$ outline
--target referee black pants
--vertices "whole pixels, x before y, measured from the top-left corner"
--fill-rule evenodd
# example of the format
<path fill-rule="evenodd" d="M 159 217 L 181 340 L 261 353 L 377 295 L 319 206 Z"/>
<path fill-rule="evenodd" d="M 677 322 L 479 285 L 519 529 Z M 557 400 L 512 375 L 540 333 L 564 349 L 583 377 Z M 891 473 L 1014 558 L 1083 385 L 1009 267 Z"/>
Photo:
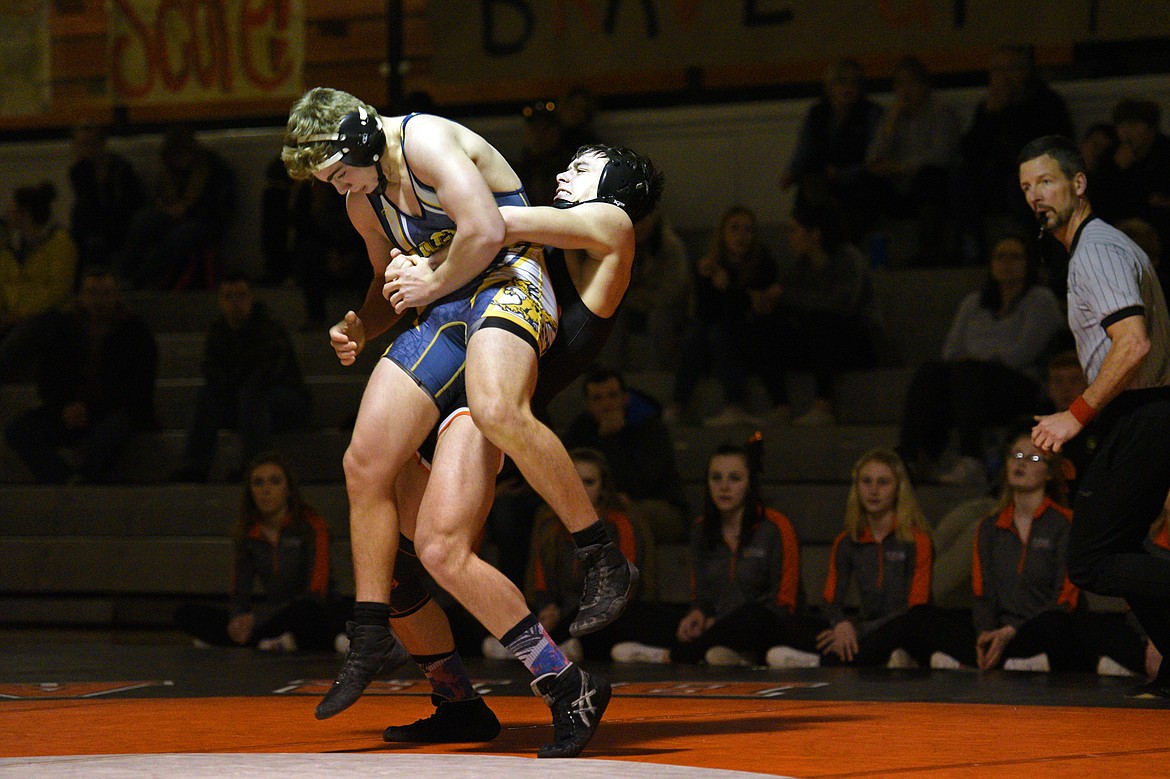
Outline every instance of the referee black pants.
<path fill-rule="evenodd" d="M 1147 553 L 1143 545 L 1170 489 L 1170 387 L 1126 391 L 1109 404 L 1081 435 L 1096 434 L 1100 444 L 1079 485 L 1069 543 L 1069 579 L 1088 591 L 1125 598 L 1144 629 L 1164 657 L 1170 650 L 1170 560 Z"/>

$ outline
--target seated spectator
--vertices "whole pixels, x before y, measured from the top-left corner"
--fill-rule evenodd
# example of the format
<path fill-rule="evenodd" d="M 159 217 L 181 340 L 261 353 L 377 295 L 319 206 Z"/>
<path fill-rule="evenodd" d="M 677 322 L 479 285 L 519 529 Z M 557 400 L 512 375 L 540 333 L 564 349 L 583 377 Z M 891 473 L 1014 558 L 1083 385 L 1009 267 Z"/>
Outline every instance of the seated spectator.
<path fill-rule="evenodd" d="M 755 213 L 744 206 L 732 206 L 721 215 L 714 234 L 711 249 L 698 260 L 692 269 L 693 319 L 682 339 L 671 404 L 665 414 L 667 421 L 677 421 L 683 417 L 701 378 L 710 372 L 723 384 L 725 407 L 720 413 L 705 420 L 708 425 L 750 424 L 755 421 L 747 412 L 748 402 L 744 347 L 747 313 L 750 309 L 749 289 L 765 286 L 776 274 L 775 262 L 758 239 Z"/>
<path fill-rule="evenodd" d="M 934 649 L 945 656 L 932 658 L 933 667 L 956 667 L 960 664 L 985 670 L 1003 666 L 1006 670 L 1055 671 L 1093 670 L 1078 640 L 1073 614 L 1081 594 L 1067 577 L 1067 551 L 1072 512 L 1067 507 L 1060 458 L 1047 456 L 1032 444 L 1030 430 L 1023 429 L 1008 442 L 1003 486 L 998 505 L 977 527 L 972 560 L 973 603 L 970 627 L 957 613 L 949 614 L 934 632 Z"/>
<path fill-rule="evenodd" d="M 648 525 L 656 541 L 662 543 L 684 540 L 687 536 L 687 508 L 682 485 L 675 461 L 674 446 L 670 431 L 661 419 L 661 409 L 655 400 L 640 392 L 629 390 L 619 372 L 594 366 L 584 377 L 585 410 L 574 420 L 562 437 L 567 449 L 591 447 L 604 455 L 612 473 L 615 490 Z"/>
<path fill-rule="evenodd" d="M 108 150 L 106 129 L 92 122 L 83 122 L 74 126 L 72 135 L 74 160 L 68 171 L 74 199 L 71 217 L 71 232 L 79 251 L 79 261 L 82 268 L 93 264 L 109 266 L 122 250 L 131 218 L 145 201 L 141 180 L 127 159 Z"/>
<path fill-rule="evenodd" d="M 345 617 L 349 611 L 333 591 L 330 562 L 330 534 L 326 521 L 305 501 L 283 457 L 270 452 L 254 459 L 245 470 L 240 515 L 233 532 L 234 555 L 229 606 L 224 607 L 198 603 L 183 604 L 176 610 L 175 621 L 179 628 L 194 638 L 197 645 L 246 646 L 276 652 L 344 650 Z"/>
<path fill-rule="evenodd" d="M 181 466 L 171 477 L 174 481 L 206 482 L 217 444 L 217 431 L 224 427 L 237 429 L 242 441 L 242 453 L 245 461 L 270 448 L 272 434 L 304 425 L 310 412 L 311 400 L 303 379 L 291 338 L 283 326 L 270 315 L 265 304 L 256 300 L 249 279 L 241 274 L 231 274 L 220 282 L 217 297 L 221 314 L 210 326 L 205 341 L 202 371 L 205 382 L 198 390 Z"/>
<path fill-rule="evenodd" d="M 127 308 L 112 272 L 99 266 L 90 266 L 84 274 L 74 310 L 43 315 L 36 320 L 36 382 L 42 405 L 14 419 L 5 431 L 7 441 L 41 484 L 60 484 L 73 481 L 89 483 L 104 482 L 133 437 L 153 423 L 153 395 L 158 359 L 156 341 L 145 323 Z M 61 456 L 60 447 L 79 447 L 76 466 Z"/>
<path fill-rule="evenodd" d="M 1116 129 L 1110 122 L 1097 122 L 1085 130 L 1078 145 L 1086 164 L 1086 175 L 1091 181 L 1096 175 L 1106 161 L 1112 158 L 1117 149 L 1119 141 Z M 1096 201 L 1090 189 L 1090 198 Z"/>
<path fill-rule="evenodd" d="M 573 159 L 576 148 L 567 149 L 562 146 L 562 130 L 554 111 L 555 104 L 551 101 L 539 101 L 523 108 L 523 144 L 520 159 L 515 168 L 532 205 L 552 205 L 556 192 L 558 174 L 565 169 L 564 159 Z"/>
<path fill-rule="evenodd" d="M 684 244 L 663 214 L 661 208 L 657 208 L 634 225 L 636 244 L 630 282 L 602 356 L 603 361 L 621 367 L 675 371 L 681 336 L 690 322 L 687 310 L 691 292 L 690 264 Z"/>
<path fill-rule="evenodd" d="M 957 113 L 948 105 L 934 97 L 925 65 L 914 56 L 906 56 L 895 65 L 893 73 L 893 102 L 886 110 L 866 153 L 865 172 L 862 178 L 867 205 L 884 217 L 897 219 L 914 218 L 918 223 L 918 253 L 915 265 L 942 265 L 947 261 L 946 229 L 950 211 L 949 203 L 950 179 L 956 164 L 960 127 Z"/>
<path fill-rule="evenodd" d="M 217 249 L 236 210 L 234 173 L 223 158 L 199 142 L 190 126 L 177 125 L 167 130 L 160 148 L 161 171 L 152 202 L 137 211 L 129 225 L 123 253 L 116 271 L 135 288 L 164 288 L 172 286 L 194 252 Z"/>
<path fill-rule="evenodd" d="M 970 608 L 972 599 L 970 554 L 976 529 L 980 521 L 995 510 L 998 497 L 982 496 L 964 502 L 950 510 L 934 528 L 932 535 L 935 547 L 935 558 L 932 591 L 934 605 L 945 608 Z M 1035 410 L 1038 414 L 1048 414 L 1067 409 L 1084 390 L 1087 384 L 1075 350 L 1065 350 L 1056 353 L 1048 360 L 1046 368 L 1045 395 Z M 1096 446 L 1096 435 L 1089 430 L 1065 443 L 1062 449 L 1065 471 L 1062 476 L 1067 481 L 1069 501 L 1075 500 L 1077 474 L 1083 473 Z M 1001 475 L 1006 472 L 1005 464 L 997 458 Z"/>
<path fill-rule="evenodd" d="M 1157 273 L 1165 298 L 1170 301 L 1170 264 L 1162 263 L 1163 247 L 1162 240 L 1153 226 L 1144 220 L 1136 218 L 1122 219 L 1115 226 L 1136 243 L 1140 249 L 1146 253 Z"/>
<path fill-rule="evenodd" d="M 0 381 L 21 378 L 21 364 L 34 357 L 39 341 L 35 319 L 38 315 L 64 308 L 70 300 L 77 277 L 78 251 L 72 236 L 53 219 L 52 205 L 57 192 L 50 181 L 34 186 L 21 186 L 14 191 L 11 202 L 4 216 L 3 240 L 0 244 Z"/>
<path fill-rule="evenodd" d="M 826 662 L 869 666 L 910 667 L 913 661 L 924 665 L 929 659 L 919 629 L 930 613 L 932 550 L 929 529 L 901 459 L 890 449 L 873 449 L 862 456 L 855 464 L 845 514 L 845 528 L 833 543 L 823 597 L 830 627 L 817 635 L 817 646 Z M 847 596 L 854 584 L 859 596 L 859 608 L 855 614 L 847 606 Z"/>
<path fill-rule="evenodd" d="M 289 277 L 291 269 L 291 234 L 295 223 L 292 217 L 292 204 L 294 184 L 278 154 L 265 166 L 263 187 L 260 200 L 260 246 L 264 261 L 264 274 L 260 283 L 267 286 L 275 286 L 281 284 Z"/>
<path fill-rule="evenodd" d="M 569 627 L 577 612 L 584 583 L 584 572 L 571 535 L 551 509 L 545 505 L 537 514 L 525 591 L 528 603 L 545 629 L 567 656 L 578 662 L 585 658 L 602 662 L 609 658 L 610 649 L 623 634 L 622 630 L 631 620 L 628 610 L 624 619 L 599 631 L 576 638 L 570 636 Z M 634 602 L 643 601 L 645 593 L 654 591 L 655 560 L 653 539 L 645 525 L 624 508 L 625 503 L 615 491 L 612 475 L 604 454 L 593 449 L 573 448 L 569 454 L 610 539 L 619 546 L 625 557 L 636 565 L 640 573 Z M 484 654 L 488 657 L 507 657 L 506 650 L 490 635 L 485 641 Z"/>
<path fill-rule="evenodd" d="M 796 260 L 776 282 L 761 290 L 753 290 L 748 342 L 749 361 L 764 376 L 775 410 L 772 416 L 784 419 L 790 406 L 783 373 L 792 369 L 811 370 L 816 380 L 812 407 L 792 422 L 803 427 L 835 423 L 833 393 L 836 374 L 845 369 L 873 366 L 880 327 L 872 280 L 866 259 L 857 248 L 844 240 L 839 213 L 831 200 L 818 203 L 797 203 L 788 228 L 788 242 Z"/>
<path fill-rule="evenodd" d="M 1066 325 L 1053 293 L 1039 282 L 1039 263 L 1034 250 L 1035 242 L 1019 235 L 998 239 L 992 250 L 988 277 L 981 290 L 967 294 L 958 308 L 943 347 L 942 360 L 920 364 L 908 390 L 898 449 L 918 478 L 935 468 L 954 427 L 959 433 L 959 461 L 936 476 L 939 482 L 955 485 L 984 486 L 988 475 L 983 463 L 984 433 L 990 426 L 1006 424 L 1021 415 L 1034 413 L 1041 394 L 1039 382 L 1041 360 Z"/>
<path fill-rule="evenodd" d="M 691 533 L 692 605 L 663 605 L 649 613 L 638 612 L 631 628 L 637 638 L 614 645 L 611 655 L 615 662 L 680 663 L 718 665 L 757 665 L 766 655 L 781 665 L 781 654 L 790 655 L 784 664 L 793 666 L 792 657 L 813 657 L 817 622 L 803 615 L 798 539 L 788 517 L 765 505 L 760 493 L 759 446 L 742 446 L 719 446 L 708 461 L 705 506 Z M 778 646 L 787 647 L 784 653 L 769 651 Z"/>
<path fill-rule="evenodd" d="M 847 215 L 845 221 L 854 231 L 850 238 L 855 241 L 869 231 L 872 216 L 865 213 L 865 205 L 859 185 L 867 153 L 882 116 L 882 107 L 865 95 L 864 70 L 856 60 L 845 58 L 833 62 L 826 70 L 823 81 L 823 97 L 810 107 L 802 122 L 795 151 L 782 180 L 785 191 L 793 185 L 798 185 L 797 201 L 819 201 L 830 197 L 840 202 Z"/>
<path fill-rule="evenodd" d="M 988 67 L 988 87 L 960 143 L 961 173 L 957 180 L 958 212 L 967 221 L 962 230 L 966 240 L 965 261 L 973 263 L 986 252 L 985 228 L 988 223 L 998 225 L 993 230 L 1002 231 L 1004 224 L 1018 223 L 1032 227 L 1036 223 L 1019 192 L 1017 156 L 1021 148 L 1031 140 L 1046 135 L 1074 136 L 1072 123 L 1065 101 L 1044 82 L 1037 70 L 1032 46 L 1007 44 L 997 47 L 990 56 Z"/>
<path fill-rule="evenodd" d="M 1118 144 L 1112 156 L 1104 159 L 1092 183 L 1094 210 L 1100 217 L 1114 224 L 1129 218 L 1141 218 L 1153 226 L 1163 246 L 1170 242 L 1170 137 L 1160 131 L 1161 109 L 1157 102 L 1124 98 L 1114 109 L 1112 119 L 1118 138 Z"/>
<path fill-rule="evenodd" d="M 347 216 L 344 197 L 339 197 L 332 186 L 316 179 L 294 182 L 291 196 L 289 220 L 293 272 L 302 291 L 305 310 L 304 330 L 328 330 L 326 304 L 329 293 L 344 289 L 355 300 L 359 300 L 369 286 L 371 271 L 364 243 Z"/>

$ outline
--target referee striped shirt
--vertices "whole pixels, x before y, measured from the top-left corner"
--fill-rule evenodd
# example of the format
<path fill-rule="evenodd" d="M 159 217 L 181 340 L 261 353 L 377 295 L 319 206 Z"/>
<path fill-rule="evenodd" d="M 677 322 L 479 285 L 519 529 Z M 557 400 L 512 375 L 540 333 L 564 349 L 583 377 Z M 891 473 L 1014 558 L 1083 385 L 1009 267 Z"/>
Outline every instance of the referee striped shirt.
<path fill-rule="evenodd" d="M 1111 344 L 1105 328 L 1132 315 L 1144 315 L 1151 348 L 1138 375 L 1127 389 L 1170 385 L 1170 324 L 1166 302 L 1155 271 L 1146 254 L 1123 232 L 1091 215 L 1078 229 L 1071 246 L 1068 276 L 1068 316 L 1070 328 L 1075 338 L 1079 360 L 1090 383 L 1095 380 Z"/>

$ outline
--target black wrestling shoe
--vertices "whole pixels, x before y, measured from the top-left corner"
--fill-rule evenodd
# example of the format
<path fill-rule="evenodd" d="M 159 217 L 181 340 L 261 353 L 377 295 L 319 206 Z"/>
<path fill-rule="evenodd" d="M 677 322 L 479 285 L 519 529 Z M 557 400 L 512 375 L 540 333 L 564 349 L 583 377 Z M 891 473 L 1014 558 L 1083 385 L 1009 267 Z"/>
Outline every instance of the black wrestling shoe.
<path fill-rule="evenodd" d="M 497 718 L 481 696 L 456 702 L 432 693 L 431 700 L 436 709 L 432 715 L 405 726 L 391 726 L 386 728 L 383 734 L 384 742 L 435 743 L 466 743 L 491 741 L 500 733 L 501 727 Z"/>
<path fill-rule="evenodd" d="M 375 677 L 383 673 L 390 673 L 405 664 L 410 658 L 408 651 L 397 639 L 387 626 L 359 625 L 351 621 L 346 626 L 350 644 L 336 679 L 330 689 L 316 708 L 315 715 L 317 719 L 325 719 L 336 715 L 355 703 Z"/>
<path fill-rule="evenodd" d="M 538 758 L 567 758 L 577 756 L 586 746 L 596 731 L 611 696 L 611 684 L 603 678 L 588 674 L 572 663 L 558 674 L 547 673 L 537 678 L 531 684 L 534 693 L 543 698 L 552 710 L 555 741 L 538 749 Z"/>
<path fill-rule="evenodd" d="M 598 631 L 618 619 L 626 608 L 639 578 L 638 569 L 624 557 L 616 543 L 610 541 L 603 544 L 589 545 L 576 550 L 576 555 L 583 563 L 585 570 L 584 590 L 579 610 L 569 629 L 570 635 L 577 637 Z"/>

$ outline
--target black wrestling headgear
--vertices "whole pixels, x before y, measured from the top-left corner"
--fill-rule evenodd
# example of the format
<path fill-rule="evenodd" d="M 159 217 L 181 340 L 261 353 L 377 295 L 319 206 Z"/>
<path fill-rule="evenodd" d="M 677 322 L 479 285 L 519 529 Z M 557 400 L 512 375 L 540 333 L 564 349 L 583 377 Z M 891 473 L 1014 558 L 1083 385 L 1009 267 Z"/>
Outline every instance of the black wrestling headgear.
<path fill-rule="evenodd" d="M 608 202 L 623 209 L 635 223 L 651 212 L 656 204 L 661 188 L 660 184 L 656 187 L 651 183 L 655 176 L 661 177 L 648 160 L 627 149 L 607 146 L 586 146 L 578 151 L 577 156 L 591 152 L 604 155 L 607 161 L 599 177 L 596 197 L 592 201 Z M 554 201 L 554 206 L 564 208 L 577 204 L 564 201 Z"/>
<path fill-rule="evenodd" d="M 339 162 L 354 167 L 368 167 L 376 164 L 386 146 L 386 136 L 375 117 L 363 108 L 345 115 L 339 123 L 337 131 L 333 133 L 322 133 L 296 139 L 298 144 L 326 141 L 330 143 L 331 155 L 319 166 L 323 169 Z"/>

